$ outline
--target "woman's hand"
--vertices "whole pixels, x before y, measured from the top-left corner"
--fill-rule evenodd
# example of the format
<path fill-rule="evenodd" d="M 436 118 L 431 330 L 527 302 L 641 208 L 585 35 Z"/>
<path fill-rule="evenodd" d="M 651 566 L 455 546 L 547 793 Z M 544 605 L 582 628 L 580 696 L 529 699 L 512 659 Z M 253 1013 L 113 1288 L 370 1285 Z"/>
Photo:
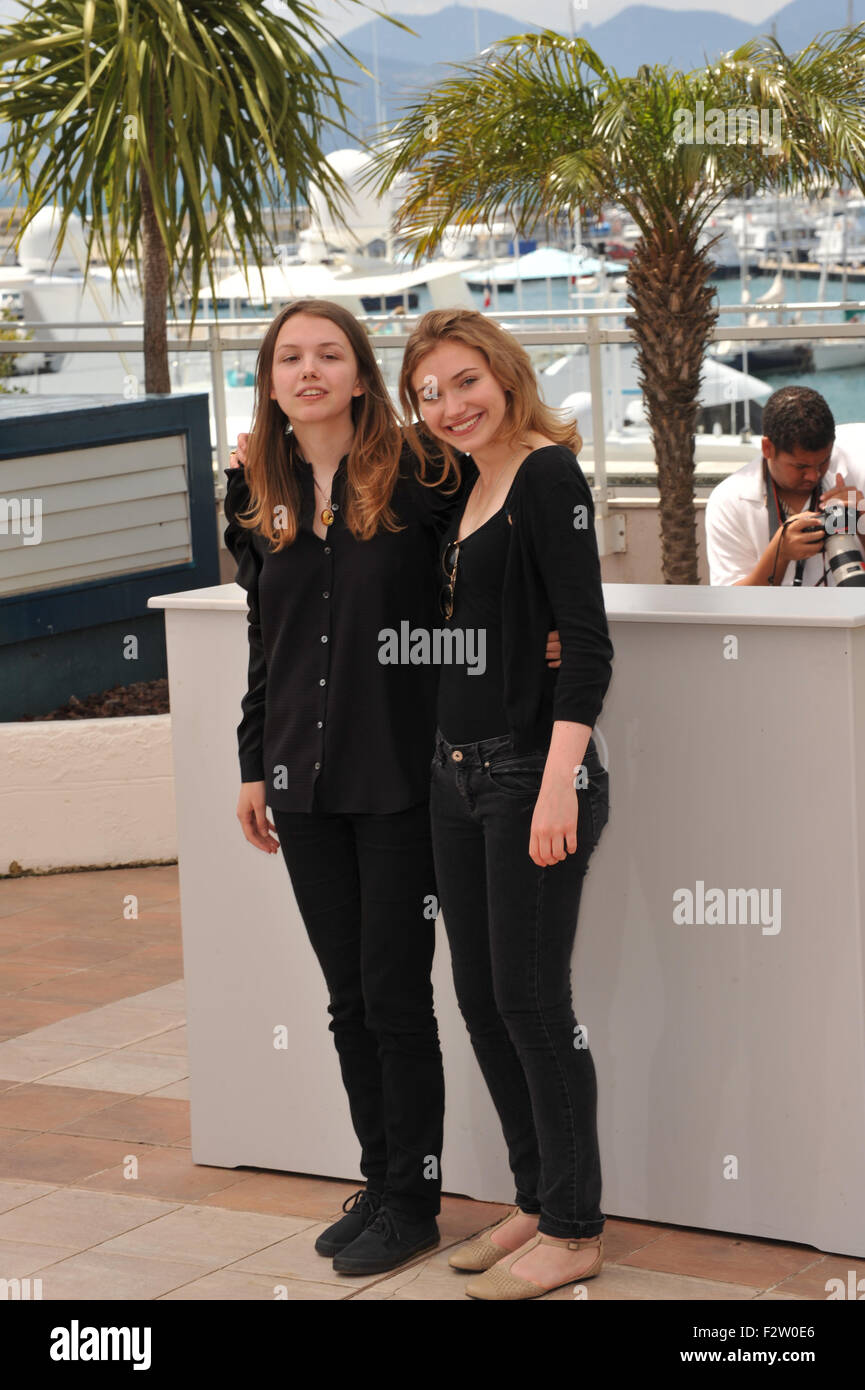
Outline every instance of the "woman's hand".
<path fill-rule="evenodd" d="M 229 457 L 229 468 L 236 468 L 242 465 L 245 466 L 247 459 L 247 444 L 249 437 L 249 433 L 242 433 L 238 435 L 237 449 L 232 451 Z"/>
<path fill-rule="evenodd" d="M 279 842 L 275 835 L 269 835 L 268 830 L 275 832 L 275 826 L 266 817 L 266 782 L 242 782 L 236 813 L 245 837 L 252 845 L 266 853 L 277 853 L 279 849 Z"/>
<path fill-rule="evenodd" d="M 575 854 L 577 847 L 578 797 L 572 779 L 566 783 L 548 782 L 545 776 L 534 810 L 531 827 L 529 853 L 533 862 L 542 868 L 566 859 L 568 853 Z"/>
<path fill-rule="evenodd" d="M 562 649 L 560 635 L 556 629 L 548 633 L 545 657 L 547 663 L 552 669 L 561 666 Z"/>
<path fill-rule="evenodd" d="M 546 867 L 565 859 L 567 854 L 576 852 L 579 805 L 574 774 L 583 761 L 592 732 L 592 727 L 575 722 L 555 720 L 543 777 L 531 824 L 529 854 L 534 863 L 541 867 Z"/>

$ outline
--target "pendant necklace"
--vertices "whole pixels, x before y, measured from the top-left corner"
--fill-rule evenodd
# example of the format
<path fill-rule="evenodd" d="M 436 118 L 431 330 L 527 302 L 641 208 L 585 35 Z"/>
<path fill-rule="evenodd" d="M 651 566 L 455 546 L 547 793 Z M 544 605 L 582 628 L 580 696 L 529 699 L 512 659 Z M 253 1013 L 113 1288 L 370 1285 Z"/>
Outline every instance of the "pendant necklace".
<path fill-rule="evenodd" d="M 331 505 L 331 498 L 327 497 L 324 492 L 313 473 L 313 480 L 315 485 L 319 490 L 323 499 L 325 504 L 320 514 L 320 518 L 323 524 L 328 527 L 333 523 L 336 507 Z"/>

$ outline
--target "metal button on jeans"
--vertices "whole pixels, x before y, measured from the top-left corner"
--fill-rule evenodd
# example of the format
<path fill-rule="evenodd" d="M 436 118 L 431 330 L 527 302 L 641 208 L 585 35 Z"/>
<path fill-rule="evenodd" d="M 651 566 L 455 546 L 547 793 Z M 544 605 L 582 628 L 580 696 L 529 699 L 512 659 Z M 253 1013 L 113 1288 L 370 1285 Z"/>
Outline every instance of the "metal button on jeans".
<path fill-rule="evenodd" d="M 452 750 L 452 759 L 455 761 L 462 761 L 464 754 L 459 750 Z"/>

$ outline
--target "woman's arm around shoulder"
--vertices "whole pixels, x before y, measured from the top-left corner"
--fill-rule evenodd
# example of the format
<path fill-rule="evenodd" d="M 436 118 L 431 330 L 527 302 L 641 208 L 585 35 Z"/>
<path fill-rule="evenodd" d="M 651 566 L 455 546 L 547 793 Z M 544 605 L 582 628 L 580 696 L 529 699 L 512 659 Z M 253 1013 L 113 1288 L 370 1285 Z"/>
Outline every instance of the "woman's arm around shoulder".
<path fill-rule="evenodd" d="M 405 481 L 416 508 L 419 522 L 433 529 L 439 539 L 443 537 L 451 521 L 464 504 L 469 489 L 474 480 L 475 466 L 467 455 L 457 454 L 459 479 L 452 470 L 445 470 L 443 457 L 435 441 L 430 441 L 428 436 L 422 436 L 424 459 L 420 459 L 407 432 L 403 430 L 403 446 L 400 461 L 400 475 Z"/>
<path fill-rule="evenodd" d="M 223 502 L 223 514 L 227 524 L 223 536 L 225 544 L 235 559 L 239 561 L 239 552 L 251 538 L 252 531 L 239 525 L 237 520 L 238 514 L 247 510 L 251 502 L 244 464 L 224 469 L 226 480 L 226 490 Z"/>

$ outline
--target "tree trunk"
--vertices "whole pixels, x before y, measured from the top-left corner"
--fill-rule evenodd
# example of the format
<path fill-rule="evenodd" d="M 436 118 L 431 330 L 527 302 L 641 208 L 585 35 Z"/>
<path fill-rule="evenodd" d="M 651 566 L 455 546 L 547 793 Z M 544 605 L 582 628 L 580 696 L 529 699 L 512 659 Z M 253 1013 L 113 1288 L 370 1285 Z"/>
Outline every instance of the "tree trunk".
<path fill-rule="evenodd" d="M 628 301 L 636 312 L 624 322 L 635 332 L 640 386 L 645 398 L 658 472 L 662 572 L 666 583 L 698 584 L 695 506 L 693 492 L 695 459 L 694 436 L 702 362 L 718 314 L 712 303 L 714 290 L 707 284 L 713 268 L 710 258 L 672 222 L 665 231 L 658 229 L 638 241 L 628 270 Z"/>
<path fill-rule="evenodd" d="M 144 333 L 145 391 L 149 394 L 169 394 L 171 390 L 167 346 L 167 314 L 169 262 L 166 249 L 154 210 L 152 192 L 146 170 L 141 164 L 140 169 L 141 191 L 141 208 Z"/>

